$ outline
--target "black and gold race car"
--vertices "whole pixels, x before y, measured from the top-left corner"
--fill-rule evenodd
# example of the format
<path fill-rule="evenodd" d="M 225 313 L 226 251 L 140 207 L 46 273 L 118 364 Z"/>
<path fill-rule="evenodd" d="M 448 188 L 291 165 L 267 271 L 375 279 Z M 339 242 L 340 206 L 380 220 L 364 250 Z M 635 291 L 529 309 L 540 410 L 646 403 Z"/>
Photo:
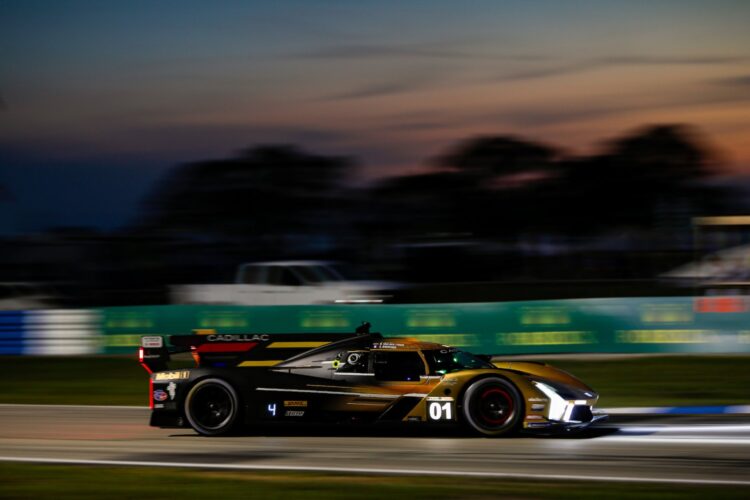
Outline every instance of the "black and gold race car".
<path fill-rule="evenodd" d="M 384 338 L 378 333 L 369 333 L 369 324 L 363 324 L 353 336 L 338 334 L 222 334 L 212 330 L 196 330 L 193 335 L 170 336 L 171 348 L 165 344 L 163 337 L 143 337 L 139 354 L 141 363 L 150 375 L 151 425 L 159 427 L 191 427 L 203 435 L 222 435 L 244 424 L 262 421 L 358 421 L 363 422 L 392 421 L 461 424 L 489 437 L 505 435 L 521 430 L 542 431 L 580 429 L 607 417 L 593 410 L 599 395 L 574 376 L 545 364 L 521 361 L 490 362 L 490 357 L 477 356 L 448 346 L 406 338 Z M 196 367 L 170 370 L 166 367 L 172 354 L 191 352 Z"/>

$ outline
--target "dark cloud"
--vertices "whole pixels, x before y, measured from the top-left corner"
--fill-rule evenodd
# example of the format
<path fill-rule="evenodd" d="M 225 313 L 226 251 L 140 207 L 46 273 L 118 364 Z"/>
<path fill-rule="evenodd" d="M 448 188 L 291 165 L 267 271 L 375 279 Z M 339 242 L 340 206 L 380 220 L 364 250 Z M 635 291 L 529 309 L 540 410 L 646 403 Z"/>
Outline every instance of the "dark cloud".
<path fill-rule="evenodd" d="M 629 106 L 595 106 L 593 107 L 585 107 L 573 109 L 557 109 L 553 107 L 538 109 L 517 110 L 500 113 L 495 116 L 504 122 L 508 122 L 514 126 L 525 127 L 532 127 L 580 121 L 622 113 L 634 109 Z"/>
<path fill-rule="evenodd" d="M 750 75 L 741 75 L 739 76 L 731 77 L 718 80 L 715 82 L 722 85 L 736 87 L 745 88 L 750 87 Z"/>
<path fill-rule="evenodd" d="M 455 111 L 451 111 L 438 109 L 431 110 L 392 112 L 373 117 L 365 124 L 367 128 L 371 130 L 402 131 L 420 131 L 459 128 L 466 123 L 462 114 Z"/>
<path fill-rule="evenodd" d="M 390 45 L 368 44 L 349 44 L 324 47 L 297 55 L 304 57 L 326 59 L 350 58 L 411 57 L 446 58 L 453 58 L 466 56 L 466 53 L 453 50 L 447 50 L 436 46 L 424 45 Z"/>
<path fill-rule="evenodd" d="M 452 121 L 445 120 L 447 121 L 397 121 L 386 124 L 379 128 L 390 130 L 405 131 L 417 131 L 434 130 L 455 128 L 456 124 Z"/>
<path fill-rule="evenodd" d="M 602 66 L 598 63 L 586 62 L 582 63 L 565 65 L 551 66 L 513 72 L 494 79 L 502 81 L 527 80 L 552 77 L 589 70 Z"/>
<path fill-rule="evenodd" d="M 411 44 L 374 44 L 360 43 L 340 44 L 322 47 L 292 55 L 296 57 L 319 59 L 355 59 L 378 58 L 423 58 L 446 59 L 483 59 L 523 61 L 545 60 L 549 57 L 533 54 L 498 54 L 488 53 L 484 50 L 471 49 L 471 45 L 477 41 L 458 41 L 450 43 L 443 42 Z M 466 47 L 461 49 L 455 47 Z"/>
<path fill-rule="evenodd" d="M 655 66 L 686 65 L 718 65 L 747 62 L 750 57 L 738 56 L 701 56 L 697 57 L 687 56 L 651 56 L 625 55 L 587 59 L 576 62 L 535 68 L 504 74 L 494 80 L 506 81 L 534 79 L 559 76 L 609 67 L 646 65 Z"/>
<path fill-rule="evenodd" d="M 356 99 L 385 96 L 409 92 L 423 88 L 429 85 L 425 80 L 407 80 L 387 82 L 355 88 L 351 90 L 323 97 L 323 100 L 335 100 Z"/>
<path fill-rule="evenodd" d="M 4 111 L 7 110 L 7 106 L 6 102 L 3 97 L 1 93 L 0 95 L 0 111 Z"/>
<path fill-rule="evenodd" d="M 456 76 L 449 68 L 439 65 L 432 65 L 427 68 L 411 68 L 406 71 L 394 72 L 396 76 L 386 79 L 371 78 L 359 85 L 355 83 L 353 86 L 345 87 L 341 90 L 337 90 L 331 94 L 323 96 L 320 100 L 337 100 L 358 99 L 387 96 L 405 93 L 437 87 L 444 85 L 447 80 L 456 81 Z"/>
<path fill-rule="evenodd" d="M 709 65 L 726 64 L 744 62 L 748 61 L 750 58 L 746 56 L 650 56 L 628 55 L 604 58 L 600 58 L 600 61 L 618 65 Z"/>
<path fill-rule="evenodd" d="M 546 106 L 542 108 L 531 108 L 501 111 L 491 116 L 485 116 L 484 119 L 497 120 L 516 126 L 523 127 L 553 126 L 560 124 L 605 117 L 619 114 L 682 107 L 750 101 L 750 97 L 747 93 L 712 91 L 705 89 L 692 95 L 669 97 L 657 102 L 631 103 L 572 106 L 558 108 Z"/>

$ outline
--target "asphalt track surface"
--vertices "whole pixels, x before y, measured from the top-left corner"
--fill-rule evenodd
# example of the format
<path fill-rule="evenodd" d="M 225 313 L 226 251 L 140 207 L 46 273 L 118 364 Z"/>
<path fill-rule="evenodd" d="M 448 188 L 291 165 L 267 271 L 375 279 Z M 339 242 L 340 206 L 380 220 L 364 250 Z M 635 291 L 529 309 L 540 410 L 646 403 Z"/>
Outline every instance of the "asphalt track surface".
<path fill-rule="evenodd" d="M 386 474 L 424 474 L 508 478 L 677 483 L 750 485 L 750 417 L 640 419 L 604 424 L 586 433 L 559 437 L 521 437 L 494 439 L 476 437 L 457 431 L 412 425 L 366 427 L 362 426 L 313 426 L 286 425 L 249 429 L 246 435 L 216 438 L 201 437 L 188 429 L 155 429 L 147 426 L 149 409 L 129 407 L 53 406 L 39 405 L 0 405 L 0 461 L 80 464 L 170 466 L 243 470 L 299 470 L 327 472 Z"/>

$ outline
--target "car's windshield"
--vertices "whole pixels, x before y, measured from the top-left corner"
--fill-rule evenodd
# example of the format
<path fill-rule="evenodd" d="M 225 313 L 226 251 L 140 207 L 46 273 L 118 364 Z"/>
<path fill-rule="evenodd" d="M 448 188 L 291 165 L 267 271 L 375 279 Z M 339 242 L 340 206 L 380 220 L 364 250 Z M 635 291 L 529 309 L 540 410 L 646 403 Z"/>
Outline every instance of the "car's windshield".
<path fill-rule="evenodd" d="M 321 265 L 297 265 L 290 267 L 304 279 L 306 283 L 318 283 L 336 281 L 340 281 L 342 279 L 325 266 Z"/>
<path fill-rule="evenodd" d="M 488 368 L 495 368 L 491 363 L 470 353 L 456 349 L 452 349 L 446 348 L 446 349 L 426 351 L 424 353 L 430 367 L 431 374 L 437 374 L 441 375 L 461 370 L 469 369 Z"/>

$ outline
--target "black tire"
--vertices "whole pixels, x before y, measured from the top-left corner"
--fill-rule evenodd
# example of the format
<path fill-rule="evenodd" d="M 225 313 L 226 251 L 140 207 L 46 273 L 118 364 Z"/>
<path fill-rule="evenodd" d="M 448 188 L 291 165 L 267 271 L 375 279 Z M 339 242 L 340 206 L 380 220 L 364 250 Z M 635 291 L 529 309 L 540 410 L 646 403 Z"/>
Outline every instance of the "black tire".
<path fill-rule="evenodd" d="M 523 401 L 520 393 L 514 385 L 505 379 L 497 377 L 491 377 L 474 381 L 464 393 L 462 411 L 463 421 L 475 431 L 487 436 L 501 436 L 510 434 L 517 430 L 522 421 L 524 410 Z"/>
<path fill-rule="evenodd" d="M 240 403 L 237 393 L 231 385 L 223 380 L 215 378 L 207 378 L 199 381 L 191 388 L 185 400 L 184 407 L 185 416 L 193 429 L 198 433 L 209 436 L 215 436 L 227 434 L 234 430 L 239 421 Z"/>

